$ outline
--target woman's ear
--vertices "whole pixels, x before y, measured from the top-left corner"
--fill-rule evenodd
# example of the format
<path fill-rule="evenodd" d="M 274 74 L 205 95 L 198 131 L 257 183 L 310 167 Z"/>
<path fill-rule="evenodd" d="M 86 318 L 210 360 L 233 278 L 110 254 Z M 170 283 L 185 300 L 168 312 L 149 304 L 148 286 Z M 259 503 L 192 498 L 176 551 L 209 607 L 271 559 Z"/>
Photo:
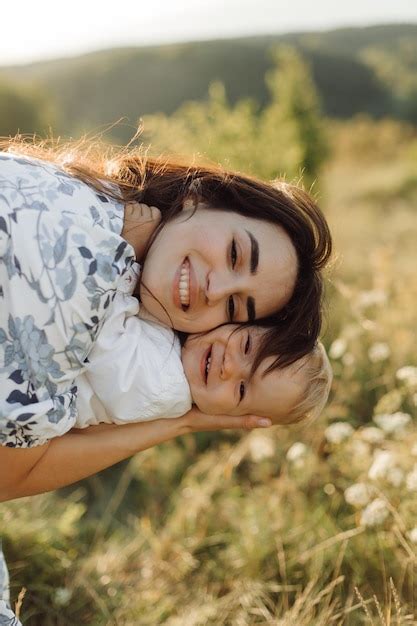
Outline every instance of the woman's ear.
<path fill-rule="evenodd" d="M 191 196 L 187 196 L 183 201 L 182 211 L 190 211 L 193 213 L 199 209 L 205 209 L 210 208 L 209 204 L 197 197 Z"/>
<path fill-rule="evenodd" d="M 197 209 L 198 202 L 197 198 L 193 195 L 188 195 L 183 199 L 182 211 L 193 210 Z"/>
<path fill-rule="evenodd" d="M 195 210 L 198 208 L 204 208 L 208 205 L 203 201 L 202 196 L 202 184 L 200 178 L 194 178 L 189 185 L 184 199 L 183 204 L 182 210 Z"/>

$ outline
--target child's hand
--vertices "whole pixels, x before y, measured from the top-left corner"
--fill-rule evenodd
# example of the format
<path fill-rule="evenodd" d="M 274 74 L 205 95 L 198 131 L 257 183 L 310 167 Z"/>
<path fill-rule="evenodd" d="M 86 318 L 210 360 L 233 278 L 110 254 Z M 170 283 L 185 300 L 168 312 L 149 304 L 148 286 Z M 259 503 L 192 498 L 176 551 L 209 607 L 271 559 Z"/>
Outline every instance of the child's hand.
<path fill-rule="evenodd" d="M 203 413 L 194 406 L 190 411 L 181 418 L 184 422 L 186 431 L 191 432 L 200 432 L 213 431 L 227 429 L 238 429 L 251 430 L 258 427 L 265 428 L 271 426 L 272 422 L 269 418 L 261 417 L 253 415 L 239 416 L 217 415 L 211 415 Z"/>
<path fill-rule="evenodd" d="M 121 236 L 133 246 L 137 259 L 141 260 L 148 246 L 150 239 L 161 222 L 161 213 L 159 209 L 155 207 L 151 207 L 145 204 L 136 202 L 129 202 L 125 204 L 124 221 Z"/>

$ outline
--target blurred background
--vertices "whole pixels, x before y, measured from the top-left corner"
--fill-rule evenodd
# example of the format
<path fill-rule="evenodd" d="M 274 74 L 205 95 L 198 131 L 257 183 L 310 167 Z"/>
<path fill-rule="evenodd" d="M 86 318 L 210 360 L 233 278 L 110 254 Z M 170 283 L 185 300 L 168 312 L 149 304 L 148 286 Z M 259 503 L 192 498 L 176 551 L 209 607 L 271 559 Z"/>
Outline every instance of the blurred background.
<path fill-rule="evenodd" d="M 0 135 L 29 134 L 67 138 L 85 135 L 123 146 L 133 140 L 152 152 L 205 158 L 268 180 L 281 176 L 301 182 L 316 195 L 330 223 L 337 248 L 328 277 L 324 336 L 335 372 L 331 401 L 319 422 L 308 428 L 272 429 L 268 432 L 203 434 L 164 444 L 79 484 L 56 493 L 2 505 L 0 528 L 12 576 L 12 595 L 18 602 L 25 625 L 234 625 L 417 624 L 417 252 L 417 5 L 408 1 L 351 1 L 344 6 L 330 1 L 241 0 L 125 2 L 120 7 L 76 0 L 64 8 L 46 0 L 23 7 L 17 3 L 2 7 L 3 29 L 0 45 Z"/>

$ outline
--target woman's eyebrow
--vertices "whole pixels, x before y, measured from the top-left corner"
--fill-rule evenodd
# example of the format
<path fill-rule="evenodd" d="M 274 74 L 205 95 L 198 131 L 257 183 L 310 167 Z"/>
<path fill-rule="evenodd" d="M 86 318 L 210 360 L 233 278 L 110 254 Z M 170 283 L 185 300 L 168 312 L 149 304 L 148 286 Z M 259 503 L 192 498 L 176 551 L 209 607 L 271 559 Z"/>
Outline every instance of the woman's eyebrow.
<path fill-rule="evenodd" d="M 250 274 L 256 274 L 259 262 L 259 245 L 257 240 L 251 232 L 245 229 L 247 234 L 249 238 L 251 251 L 250 254 Z M 255 299 L 251 295 L 247 299 L 246 307 L 247 307 L 248 322 L 253 323 L 256 319 Z"/>
<path fill-rule="evenodd" d="M 253 297 L 249 296 L 247 299 L 247 304 L 248 322 L 253 323 L 256 319 L 255 301 Z"/>
<path fill-rule="evenodd" d="M 250 241 L 251 250 L 250 261 L 250 274 L 256 274 L 258 266 L 259 260 L 259 245 L 257 240 L 250 231 L 246 230 Z"/>

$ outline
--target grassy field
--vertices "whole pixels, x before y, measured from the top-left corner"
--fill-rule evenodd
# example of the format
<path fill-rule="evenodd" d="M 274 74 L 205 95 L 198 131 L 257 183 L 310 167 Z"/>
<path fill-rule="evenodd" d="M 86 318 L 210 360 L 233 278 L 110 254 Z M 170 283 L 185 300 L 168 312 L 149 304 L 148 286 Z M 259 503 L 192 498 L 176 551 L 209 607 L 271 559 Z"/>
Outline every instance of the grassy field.
<path fill-rule="evenodd" d="M 20 596 L 20 614 L 26 626 L 95 625 L 244 626 L 248 625 L 307 626 L 376 624 L 391 626 L 417 623 L 417 282 L 416 265 L 417 205 L 417 141 L 410 130 L 390 122 L 359 121 L 329 125 L 333 154 L 320 179 L 318 193 L 335 235 L 336 256 L 329 274 L 325 340 L 336 372 L 331 400 L 320 421 L 309 428 L 275 429 L 260 432 L 189 436 L 148 451 L 74 487 L 49 494 L 3 505 L 0 527 L 11 572 L 14 601 Z"/>

